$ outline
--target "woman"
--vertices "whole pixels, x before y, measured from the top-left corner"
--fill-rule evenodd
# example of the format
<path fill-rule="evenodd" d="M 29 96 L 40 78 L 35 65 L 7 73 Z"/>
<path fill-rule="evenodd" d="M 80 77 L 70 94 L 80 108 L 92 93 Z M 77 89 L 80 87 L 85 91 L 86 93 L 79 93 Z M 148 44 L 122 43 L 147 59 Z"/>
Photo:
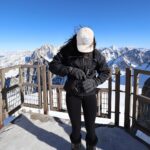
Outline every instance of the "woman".
<path fill-rule="evenodd" d="M 110 70 L 107 65 L 105 59 L 96 48 L 96 44 L 95 40 L 94 33 L 90 28 L 86 27 L 82 27 L 72 38 L 67 41 L 67 42 L 54 57 L 52 62 L 50 62 L 49 67 L 50 71 L 55 74 L 62 76 L 67 76 L 67 80 L 64 87 L 66 91 L 66 101 L 68 113 L 71 121 L 72 127 L 72 132 L 70 135 L 71 143 L 72 150 L 79 150 L 81 145 L 81 132 L 80 134 L 81 126 L 81 104 L 83 108 L 83 110 L 86 130 L 87 131 L 86 138 L 86 150 L 94 150 L 96 145 L 98 141 L 95 131 L 95 121 L 97 108 L 96 99 L 96 87 L 104 82 L 110 75 Z"/>

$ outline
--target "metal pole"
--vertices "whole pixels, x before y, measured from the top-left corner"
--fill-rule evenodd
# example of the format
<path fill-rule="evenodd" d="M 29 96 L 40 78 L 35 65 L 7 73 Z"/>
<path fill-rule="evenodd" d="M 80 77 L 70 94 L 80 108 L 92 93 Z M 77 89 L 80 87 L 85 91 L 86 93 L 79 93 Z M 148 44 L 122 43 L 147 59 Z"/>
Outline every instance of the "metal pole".
<path fill-rule="evenodd" d="M 2 93 L 1 94 L 2 88 L 2 74 L 0 69 L 0 128 L 2 128 L 3 124 L 3 106 Z"/>
<path fill-rule="evenodd" d="M 44 114 L 48 114 L 48 103 L 47 92 L 47 88 L 46 75 L 46 66 L 45 65 L 41 68 L 43 68 L 42 72 L 43 70 L 42 74 L 44 75 L 42 75 L 43 79 L 43 95 L 44 109 Z"/>
<path fill-rule="evenodd" d="M 108 81 L 108 118 L 111 118 L 111 108 L 112 102 L 111 104 L 112 100 L 112 77 L 110 77 Z"/>
<path fill-rule="evenodd" d="M 22 74 L 22 66 L 20 64 L 19 69 L 19 84 L 21 95 L 21 103 L 25 102 L 24 101 L 24 97 L 22 83 L 23 83 Z"/>
<path fill-rule="evenodd" d="M 132 118 L 133 116 L 132 125 L 132 127 L 135 123 L 136 117 L 136 105 L 137 101 L 138 87 L 138 80 L 137 79 L 138 75 L 138 71 L 134 70 L 134 85 L 133 98 L 133 113 Z"/>
<path fill-rule="evenodd" d="M 40 66 L 38 64 L 37 68 L 37 72 L 38 82 L 38 97 L 39 103 L 39 107 L 42 107 L 42 99 L 41 86 L 41 77 L 40 70 Z"/>
<path fill-rule="evenodd" d="M 119 112 L 120 100 L 120 70 L 117 68 L 116 67 L 115 74 L 116 72 L 116 76 L 115 91 L 115 125 L 118 126 L 119 126 L 119 116 L 120 110 Z"/>
<path fill-rule="evenodd" d="M 52 89 L 52 74 L 49 70 L 48 73 L 48 82 L 49 90 L 49 94 L 50 106 L 50 110 L 53 110 L 53 102 Z"/>
<path fill-rule="evenodd" d="M 1 80 L 0 87 L 0 129 L 3 125 L 3 122 L 7 115 L 6 109 L 5 108 L 6 104 L 6 100 L 4 100 L 2 95 L 2 91 L 5 87 L 5 73 L 3 69 L 1 69 L 0 72 L 0 82 Z"/>
<path fill-rule="evenodd" d="M 130 68 L 126 68 L 126 77 L 125 92 L 125 113 L 124 122 L 124 126 L 128 131 L 130 128 L 130 101 L 131 87 L 131 69 Z"/>

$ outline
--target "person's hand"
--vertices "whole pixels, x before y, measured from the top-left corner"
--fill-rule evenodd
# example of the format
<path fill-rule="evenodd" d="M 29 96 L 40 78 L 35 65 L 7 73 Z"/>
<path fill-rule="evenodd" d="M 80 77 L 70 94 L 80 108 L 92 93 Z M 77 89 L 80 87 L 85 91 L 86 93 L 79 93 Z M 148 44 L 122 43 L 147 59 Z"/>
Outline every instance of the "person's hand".
<path fill-rule="evenodd" d="M 86 93 L 88 93 L 94 90 L 97 86 L 96 81 L 93 79 L 87 79 L 84 81 L 83 81 L 82 85 L 83 83 L 83 88 Z"/>
<path fill-rule="evenodd" d="M 81 80 L 86 78 L 86 75 L 85 74 L 81 69 L 70 67 L 69 75 L 70 73 L 70 75 L 75 77 L 77 79 Z"/>

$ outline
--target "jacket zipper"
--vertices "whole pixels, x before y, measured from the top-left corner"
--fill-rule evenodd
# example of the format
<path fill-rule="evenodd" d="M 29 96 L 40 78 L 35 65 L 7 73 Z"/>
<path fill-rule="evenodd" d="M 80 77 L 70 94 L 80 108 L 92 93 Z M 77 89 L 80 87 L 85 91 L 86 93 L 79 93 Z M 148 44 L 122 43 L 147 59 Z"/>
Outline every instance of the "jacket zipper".
<path fill-rule="evenodd" d="M 83 59 L 83 71 L 85 71 L 85 65 L 84 56 Z"/>
<path fill-rule="evenodd" d="M 82 63 L 83 61 L 83 65 L 82 68 L 83 66 L 83 71 L 85 71 L 85 63 L 84 58 L 83 56 Z M 83 99 L 84 91 L 83 93 L 81 92 L 82 99 Z"/>

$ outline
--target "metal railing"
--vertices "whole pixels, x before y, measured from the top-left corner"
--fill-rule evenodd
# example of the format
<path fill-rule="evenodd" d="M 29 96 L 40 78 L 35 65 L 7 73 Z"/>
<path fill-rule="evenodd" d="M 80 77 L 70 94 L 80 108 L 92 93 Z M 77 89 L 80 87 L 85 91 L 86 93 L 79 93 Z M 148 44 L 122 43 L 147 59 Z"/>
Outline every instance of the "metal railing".
<path fill-rule="evenodd" d="M 140 74 L 149 75 L 150 77 L 150 71 L 141 70 L 135 69 L 134 72 L 134 83 L 133 100 L 133 113 L 132 118 L 133 116 L 132 124 L 133 128 L 139 129 L 146 133 L 150 135 L 150 114 L 149 116 L 150 112 L 150 97 L 144 96 L 143 97 L 142 93 L 140 94 L 138 89 L 139 75 Z"/>
<path fill-rule="evenodd" d="M 65 100 L 65 92 L 62 85 L 52 85 L 52 74 L 50 71 L 46 70 L 46 66 L 42 65 L 43 66 L 35 65 L 21 65 L 7 68 L 0 69 L 0 126 L 2 126 L 4 119 L 15 112 L 23 106 L 36 108 L 40 109 L 42 108 L 44 114 L 48 114 L 48 110 L 63 111 L 67 111 Z M 125 90 L 120 90 L 120 81 L 121 75 L 119 69 L 116 69 L 114 75 L 113 73 L 114 78 L 109 78 L 108 83 L 106 88 L 97 89 L 97 117 L 112 118 L 112 113 L 114 113 L 114 125 L 119 126 L 120 118 L 120 93 L 124 92 L 124 99 L 125 103 L 124 108 L 124 127 L 128 130 L 135 126 L 141 127 L 143 131 L 150 133 L 150 131 L 145 124 L 150 122 L 147 121 L 144 125 L 140 123 L 144 116 L 149 119 L 149 115 L 145 115 L 147 109 L 150 105 L 150 101 L 148 97 L 143 96 L 138 93 L 138 74 L 146 74 L 150 75 L 150 71 L 134 70 L 134 75 L 131 74 L 131 69 L 127 68 L 125 76 Z M 14 69 L 18 69 L 18 74 L 13 78 L 17 78 L 17 80 L 15 79 L 10 86 L 7 85 L 8 83 L 6 79 L 6 75 L 9 71 Z M 114 95 L 115 100 L 114 103 L 114 112 L 112 109 L 112 92 Z M 131 82 L 133 76 L 134 81 L 133 94 L 132 91 L 132 86 Z M 112 85 L 113 81 L 115 84 L 114 90 Z M 133 96 L 133 105 L 132 102 L 132 94 Z M 137 105 L 138 102 L 141 105 Z"/>

